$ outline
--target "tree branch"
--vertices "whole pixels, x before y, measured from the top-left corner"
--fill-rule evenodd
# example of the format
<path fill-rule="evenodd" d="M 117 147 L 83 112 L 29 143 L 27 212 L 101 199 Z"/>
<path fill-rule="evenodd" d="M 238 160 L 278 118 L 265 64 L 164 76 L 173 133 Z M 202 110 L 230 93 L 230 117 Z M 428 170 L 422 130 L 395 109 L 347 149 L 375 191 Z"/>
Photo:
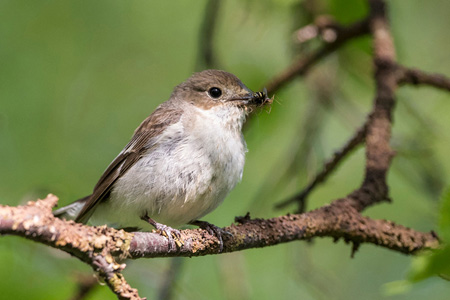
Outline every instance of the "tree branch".
<path fill-rule="evenodd" d="M 104 226 L 94 227 L 59 219 L 53 216 L 50 208 L 56 204 L 57 196 L 49 195 L 46 199 L 30 202 L 26 205 L 16 207 L 0 206 L 0 233 L 18 235 L 64 251 L 91 265 L 107 282 L 110 287 L 128 293 L 132 293 L 120 273 L 126 265 L 117 263 L 113 257 L 120 260 L 126 258 L 137 259 L 142 257 L 199 256 L 219 253 L 219 245 L 216 237 L 201 229 L 187 229 L 181 231 L 184 244 L 178 249 L 169 249 L 168 239 L 158 233 L 144 232 L 129 233 Z M 350 205 L 348 199 L 339 199 L 331 204 L 303 214 L 295 215 L 287 215 L 269 219 L 250 219 L 249 216 L 237 218 L 238 223 L 224 228 L 231 235 L 224 235 L 223 253 L 276 245 L 282 243 L 319 237 L 343 238 L 347 241 L 358 243 L 370 243 L 407 254 L 412 254 L 419 250 L 438 247 L 438 241 L 434 233 L 421 233 L 386 220 L 374 220 L 362 216 Z"/>
<path fill-rule="evenodd" d="M 364 35 L 369 32 L 368 19 L 364 19 L 353 24 L 347 27 L 338 26 L 334 26 L 336 37 L 332 42 L 324 44 L 321 48 L 309 55 L 303 57 L 293 63 L 278 75 L 271 79 L 265 86 L 270 94 L 274 93 L 292 81 L 295 77 L 305 75 L 309 70 L 313 66 L 326 56 L 332 53 L 349 41 L 356 38 Z"/>
<path fill-rule="evenodd" d="M 126 257 L 130 242 L 133 235 L 122 230 L 116 230 L 105 226 L 97 227 L 92 227 L 70 221 L 61 220 L 53 216 L 52 211 L 58 200 L 56 196 L 49 194 L 46 199 L 27 203 L 27 205 L 14 207 L 0 205 L 0 235 L 7 234 L 21 236 L 64 251 L 76 257 L 91 266 L 107 284 L 112 291 L 121 299 L 146 299 L 139 297 L 137 290 L 132 288 L 126 281 L 120 272 L 126 265 L 117 264 L 111 254 L 115 252 L 120 254 L 120 258 Z"/>
<path fill-rule="evenodd" d="M 368 125 L 365 143 L 366 149 L 366 162 L 365 177 L 362 186 L 350 195 L 353 200 L 353 205 L 358 211 L 362 211 L 367 207 L 381 201 L 389 200 L 386 178 L 390 165 L 394 153 L 390 146 L 391 129 L 392 115 L 395 104 L 395 97 L 394 93 L 397 87 L 397 81 L 393 66 L 395 65 L 395 50 L 389 28 L 385 4 L 383 0 L 369 0 L 370 8 L 370 17 L 369 25 L 373 38 L 373 44 L 375 72 L 376 94 L 374 102 L 374 107 L 369 117 Z"/>

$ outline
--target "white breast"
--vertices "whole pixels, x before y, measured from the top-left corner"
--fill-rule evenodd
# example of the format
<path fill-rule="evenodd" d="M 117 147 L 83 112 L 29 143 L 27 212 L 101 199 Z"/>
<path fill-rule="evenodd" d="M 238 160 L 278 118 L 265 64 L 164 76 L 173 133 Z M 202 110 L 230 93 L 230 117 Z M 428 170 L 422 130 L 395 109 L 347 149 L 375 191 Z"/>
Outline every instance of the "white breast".
<path fill-rule="evenodd" d="M 136 227 L 152 229 L 139 218 L 146 213 L 157 222 L 173 226 L 181 225 L 200 218 L 217 207 L 241 178 L 243 170 L 246 147 L 241 131 L 242 125 L 245 119 L 245 113 L 240 109 L 234 106 L 222 106 L 204 110 L 191 105 L 189 113 L 185 113 L 179 122 L 170 126 L 160 135 L 154 147 L 119 179 L 114 186 L 110 199 L 98 207 L 91 218 L 95 224 L 105 223 L 121 227 Z"/>

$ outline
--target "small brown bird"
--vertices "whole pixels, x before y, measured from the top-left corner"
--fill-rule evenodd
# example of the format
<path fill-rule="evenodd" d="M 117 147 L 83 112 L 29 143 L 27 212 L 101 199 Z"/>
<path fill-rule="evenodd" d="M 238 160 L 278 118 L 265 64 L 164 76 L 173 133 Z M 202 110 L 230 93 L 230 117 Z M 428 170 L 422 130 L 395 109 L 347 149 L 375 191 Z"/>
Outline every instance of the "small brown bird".
<path fill-rule="evenodd" d="M 92 225 L 106 225 L 133 230 L 149 230 L 154 227 L 164 233 L 173 246 L 172 234 L 179 238 L 179 231 L 170 227 L 185 224 L 194 224 L 213 232 L 217 235 L 222 244 L 220 229 L 214 225 L 197 220 L 215 209 L 241 179 L 243 171 L 246 146 L 241 130 L 247 114 L 255 107 L 271 102 L 265 91 L 254 93 L 249 89 L 233 74 L 218 70 L 206 70 L 195 74 L 175 88 L 168 100 L 160 105 L 135 131 L 131 140 L 107 168 L 96 185 L 92 194 L 54 212 L 55 215 L 85 223 L 89 220 Z"/>

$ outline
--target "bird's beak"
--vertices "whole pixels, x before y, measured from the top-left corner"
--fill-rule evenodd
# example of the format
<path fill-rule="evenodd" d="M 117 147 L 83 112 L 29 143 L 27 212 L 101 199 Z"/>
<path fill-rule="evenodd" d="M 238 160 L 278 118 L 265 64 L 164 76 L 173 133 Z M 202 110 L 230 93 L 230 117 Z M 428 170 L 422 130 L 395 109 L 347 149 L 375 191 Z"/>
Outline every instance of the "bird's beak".
<path fill-rule="evenodd" d="M 248 106 L 262 106 L 268 103 L 268 102 L 272 103 L 272 99 L 267 97 L 267 90 L 264 88 L 265 89 L 261 92 L 250 92 L 241 96 L 239 96 L 235 98 L 230 99 L 227 101 L 236 101 L 240 102 L 237 104 L 242 104 Z"/>

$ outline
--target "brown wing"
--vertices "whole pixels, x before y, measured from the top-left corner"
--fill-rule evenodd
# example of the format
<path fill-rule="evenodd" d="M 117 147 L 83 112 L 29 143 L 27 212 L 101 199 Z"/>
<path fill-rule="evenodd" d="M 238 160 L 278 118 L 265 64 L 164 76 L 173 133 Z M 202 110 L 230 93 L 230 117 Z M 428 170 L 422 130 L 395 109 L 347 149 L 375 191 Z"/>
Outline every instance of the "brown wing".
<path fill-rule="evenodd" d="M 90 218 L 98 204 L 108 196 L 115 182 L 144 155 L 145 151 L 152 147 L 152 140 L 163 131 L 166 127 L 179 121 L 181 117 L 182 111 L 171 101 L 167 101 L 160 105 L 149 117 L 145 119 L 135 131 L 131 140 L 108 167 L 103 174 L 94 188 L 93 192 L 74 221 L 85 223 Z"/>

